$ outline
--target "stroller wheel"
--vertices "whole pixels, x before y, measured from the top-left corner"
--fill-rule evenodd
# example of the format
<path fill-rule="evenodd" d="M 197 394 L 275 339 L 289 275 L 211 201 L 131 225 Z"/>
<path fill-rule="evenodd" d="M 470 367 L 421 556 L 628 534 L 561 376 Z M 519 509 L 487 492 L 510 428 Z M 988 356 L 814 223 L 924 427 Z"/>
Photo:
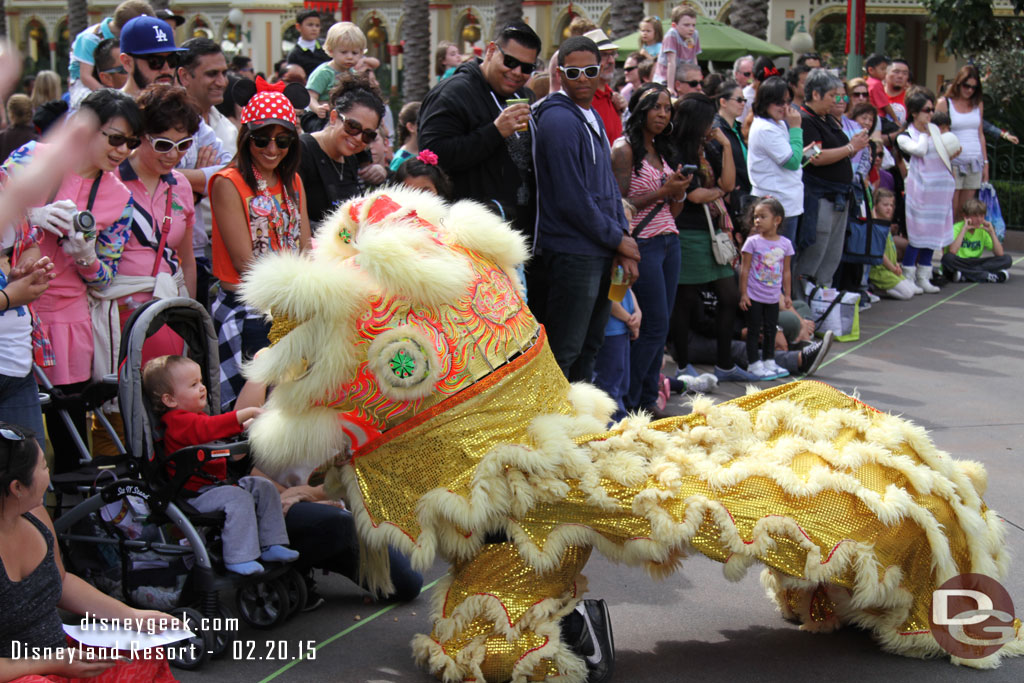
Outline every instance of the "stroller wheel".
<path fill-rule="evenodd" d="M 239 588 L 236 595 L 236 605 L 240 618 L 252 627 L 260 629 L 269 629 L 283 622 L 289 616 L 290 604 L 288 592 L 282 582 L 276 580 L 255 582 L 244 585 Z"/>
<path fill-rule="evenodd" d="M 200 668 L 209 657 L 213 646 L 213 638 L 211 632 L 201 629 L 204 617 L 198 610 L 188 607 L 181 607 L 171 610 L 170 614 L 178 618 L 196 635 L 192 638 L 169 645 L 168 661 L 174 667 L 185 670 L 194 670 Z"/>
<path fill-rule="evenodd" d="M 289 617 L 293 616 L 303 609 L 307 602 L 308 594 L 308 590 L 305 578 L 297 569 L 290 568 L 285 574 L 278 579 L 284 586 L 288 594 L 290 604 Z"/>
<path fill-rule="evenodd" d="M 233 613 L 229 607 L 218 601 L 214 621 L 219 622 L 223 627 L 219 630 L 215 630 L 211 632 L 212 645 L 210 653 L 211 657 L 218 657 L 222 655 L 230 649 L 232 642 L 237 638 L 237 631 L 228 627 L 235 618 Z"/>

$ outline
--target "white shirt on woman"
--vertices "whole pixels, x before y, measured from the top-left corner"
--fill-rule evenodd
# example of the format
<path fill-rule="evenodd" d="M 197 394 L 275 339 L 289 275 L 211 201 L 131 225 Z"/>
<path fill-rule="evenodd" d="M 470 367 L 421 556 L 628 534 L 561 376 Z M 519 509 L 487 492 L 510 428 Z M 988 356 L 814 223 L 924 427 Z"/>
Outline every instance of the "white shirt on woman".
<path fill-rule="evenodd" d="M 771 119 L 755 116 L 749 132 L 747 166 L 748 174 L 752 187 L 752 194 L 760 197 L 771 196 L 779 200 L 783 207 L 787 218 L 803 214 L 803 196 L 802 169 L 790 170 L 782 167 L 793 155 L 788 126 L 783 122 L 777 122 Z"/>

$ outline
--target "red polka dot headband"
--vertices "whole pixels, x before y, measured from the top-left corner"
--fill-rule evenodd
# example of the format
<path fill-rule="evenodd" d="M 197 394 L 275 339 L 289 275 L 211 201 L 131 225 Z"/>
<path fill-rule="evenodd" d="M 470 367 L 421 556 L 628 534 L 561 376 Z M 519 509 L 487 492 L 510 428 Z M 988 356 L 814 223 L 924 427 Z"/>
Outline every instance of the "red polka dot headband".
<path fill-rule="evenodd" d="M 277 123 L 294 130 L 298 130 L 298 123 L 295 111 L 308 105 L 309 99 L 308 93 L 302 85 L 296 83 L 288 84 L 281 82 L 270 84 L 258 75 L 255 81 L 243 80 L 237 82 L 232 91 L 233 99 L 243 107 L 239 122 L 252 128 L 256 128 Z"/>

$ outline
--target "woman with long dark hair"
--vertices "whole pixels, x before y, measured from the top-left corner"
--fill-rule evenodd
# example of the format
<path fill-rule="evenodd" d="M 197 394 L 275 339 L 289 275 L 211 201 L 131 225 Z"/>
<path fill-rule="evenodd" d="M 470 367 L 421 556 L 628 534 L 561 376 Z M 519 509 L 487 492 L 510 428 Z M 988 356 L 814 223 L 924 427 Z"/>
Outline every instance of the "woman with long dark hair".
<path fill-rule="evenodd" d="M 330 93 L 330 109 L 325 127 L 316 133 L 300 135 L 299 143 L 302 149 L 302 158 L 298 171 L 307 194 L 309 219 L 314 226 L 335 208 L 350 198 L 363 192 L 366 186 L 359 169 L 373 161 L 366 147 L 376 139 L 385 108 L 378 89 L 373 86 L 367 77 L 341 73 Z"/>
<path fill-rule="evenodd" d="M 747 168 L 747 149 L 741 130 L 740 118 L 746 106 L 746 100 L 741 86 L 733 80 L 726 80 L 719 86 L 712 97 L 718 108 L 714 123 L 715 127 L 720 129 L 730 141 L 736 177 L 735 187 L 726 200 L 730 215 L 735 223 L 743 216 L 748 205 L 752 201 L 750 181 Z M 708 144 L 708 151 L 716 155 L 722 155 L 722 147 L 712 140 Z"/>
<path fill-rule="evenodd" d="M 687 374 L 699 374 L 689 365 L 688 352 L 691 320 L 701 302 L 701 286 L 711 283 L 718 297 L 718 314 L 716 322 L 716 359 L 715 376 L 721 381 L 756 381 L 756 377 L 735 365 L 732 358 L 731 345 L 739 294 L 735 271 L 732 266 L 718 264 L 713 256 L 708 215 L 716 231 L 729 219 L 723 199 L 735 186 L 735 172 L 730 141 L 721 130 L 713 126 L 716 109 L 713 100 L 701 93 L 689 93 L 679 102 L 673 121 L 673 135 L 677 153 L 674 163 L 697 166 L 697 170 L 675 222 L 679 232 L 681 262 L 676 299 L 671 322 L 671 333 L 677 365 Z M 717 164 L 705 155 L 705 144 L 711 139 L 716 140 L 724 149 Z"/>
<path fill-rule="evenodd" d="M 243 276 L 255 259 L 269 252 L 307 250 L 312 244 L 303 183 L 298 173 L 301 151 L 298 141 L 295 107 L 302 105 L 304 89 L 300 84 L 291 84 L 279 92 L 259 78 L 254 82 L 240 81 L 233 94 L 239 103 L 245 102 L 241 115 L 236 157 L 229 166 L 211 177 L 210 194 L 213 217 L 213 275 L 220 280 L 221 288 L 211 308 L 218 333 L 221 355 L 221 404 L 226 407 L 233 403 L 244 382 L 241 372 L 241 361 L 267 345 L 269 324 L 261 314 L 245 306 L 236 294 Z"/>
<path fill-rule="evenodd" d="M 951 123 L 950 130 L 957 136 L 961 146 L 961 152 L 952 162 L 955 173 L 956 189 L 953 199 L 954 220 L 959 220 L 963 202 L 975 197 L 982 183 L 989 181 L 989 165 L 983 129 L 984 112 L 982 82 L 977 68 L 969 64 L 962 67 L 942 97 L 935 103 L 935 110 L 948 112 Z"/>
<path fill-rule="evenodd" d="M 630 346 L 630 371 L 629 390 L 624 402 L 628 408 L 654 409 L 658 394 L 658 381 L 664 348 L 669 330 L 669 318 L 674 302 L 680 263 L 678 232 L 674 220 L 690 179 L 671 167 L 668 161 L 671 157 L 672 107 L 669 91 L 664 84 L 647 83 L 641 86 L 632 96 L 629 103 L 630 114 L 622 137 L 615 141 L 612 151 L 612 165 L 621 193 L 635 208 L 630 227 L 633 238 L 637 241 L 641 256 L 638 279 L 631 285 L 642 314 L 639 336 Z"/>

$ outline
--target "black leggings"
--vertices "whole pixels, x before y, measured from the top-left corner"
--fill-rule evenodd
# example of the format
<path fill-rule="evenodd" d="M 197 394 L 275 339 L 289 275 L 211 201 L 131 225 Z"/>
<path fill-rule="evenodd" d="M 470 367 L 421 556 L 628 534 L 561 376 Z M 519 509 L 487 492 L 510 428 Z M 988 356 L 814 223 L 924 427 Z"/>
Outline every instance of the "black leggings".
<path fill-rule="evenodd" d="M 739 303 L 739 293 L 736 279 L 731 276 L 711 282 L 718 299 L 715 323 L 716 333 L 716 365 L 723 370 L 731 369 L 733 365 L 731 350 L 737 308 Z M 701 290 L 704 284 L 680 284 L 678 288 L 671 320 L 670 333 L 675 352 L 674 357 L 679 368 L 683 369 L 688 363 L 688 344 L 691 322 L 702 307 Z"/>
<path fill-rule="evenodd" d="M 769 360 L 774 358 L 775 339 L 779 313 L 779 303 L 768 304 L 751 300 L 750 306 L 747 312 L 747 331 L 746 346 L 748 363 L 753 363 L 758 360 L 758 341 L 761 340 L 762 360 Z"/>

